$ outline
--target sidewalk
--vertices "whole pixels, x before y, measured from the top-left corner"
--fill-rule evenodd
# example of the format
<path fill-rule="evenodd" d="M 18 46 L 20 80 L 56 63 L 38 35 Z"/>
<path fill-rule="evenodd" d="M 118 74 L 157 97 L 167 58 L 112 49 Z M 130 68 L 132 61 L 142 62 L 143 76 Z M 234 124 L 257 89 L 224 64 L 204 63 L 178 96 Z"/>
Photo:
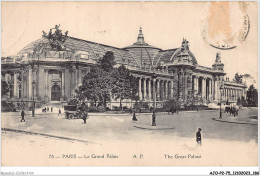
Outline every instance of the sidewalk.
<path fill-rule="evenodd" d="M 245 111 L 246 109 L 245 110 L 241 110 L 238 112 L 238 116 L 234 117 L 234 116 L 227 113 L 222 113 L 222 119 L 219 119 L 219 115 L 215 118 L 211 118 L 216 121 L 231 123 L 242 124 L 258 125 L 258 118 L 254 119 L 255 118 L 249 118 L 253 116 L 257 117 L 258 115 L 258 109 L 252 109 L 249 111 Z"/>
<path fill-rule="evenodd" d="M 226 118 L 228 119 L 211 118 L 216 121 L 231 123 L 242 124 L 259 125 L 258 124 L 258 120 L 254 121 L 249 122 L 251 121 L 241 121 L 234 119 Z"/>

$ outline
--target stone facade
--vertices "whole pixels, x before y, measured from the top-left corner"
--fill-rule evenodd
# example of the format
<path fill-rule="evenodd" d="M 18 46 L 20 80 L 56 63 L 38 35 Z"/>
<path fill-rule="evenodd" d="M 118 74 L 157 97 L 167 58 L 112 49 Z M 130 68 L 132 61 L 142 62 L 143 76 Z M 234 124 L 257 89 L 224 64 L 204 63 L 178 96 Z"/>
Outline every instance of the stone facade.
<path fill-rule="evenodd" d="M 185 39 L 183 39 L 181 47 L 168 50 L 163 50 L 145 43 L 141 28 L 137 40 L 133 45 L 123 48 L 118 48 L 75 38 L 66 36 L 62 44 L 63 50 L 60 51 L 50 46 L 50 41 L 45 37 L 29 44 L 15 56 L 11 57 L 2 58 L 2 80 L 4 80 L 9 84 L 10 92 L 7 98 L 13 101 L 24 101 L 37 100 L 38 104 L 48 103 L 53 101 L 57 102 L 62 101 L 75 96 L 75 90 L 81 83 L 84 76 L 96 62 L 98 58 L 102 57 L 107 51 L 112 51 L 115 56 L 115 60 L 118 66 L 123 64 L 131 71 L 132 75 L 139 79 L 139 96 L 140 100 L 152 103 L 155 98 L 157 105 L 169 99 L 174 99 L 179 101 L 183 104 L 187 104 L 190 98 L 200 98 L 204 103 L 215 102 L 219 102 L 221 97 L 222 101 L 235 101 L 240 97 L 245 96 L 246 85 L 232 82 L 225 79 L 224 65 L 221 61 L 221 55 L 217 53 L 215 61 L 211 68 L 205 67 L 198 65 L 196 58 L 189 49 L 189 42 Z"/>

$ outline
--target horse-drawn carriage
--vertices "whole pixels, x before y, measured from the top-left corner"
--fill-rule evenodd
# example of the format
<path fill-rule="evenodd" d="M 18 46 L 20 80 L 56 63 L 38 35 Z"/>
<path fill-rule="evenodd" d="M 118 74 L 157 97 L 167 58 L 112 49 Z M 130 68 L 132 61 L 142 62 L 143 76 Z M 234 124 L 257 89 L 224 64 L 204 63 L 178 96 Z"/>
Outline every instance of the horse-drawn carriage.
<path fill-rule="evenodd" d="M 230 104 L 230 105 L 225 107 L 225 113 L 230 113 L 230 115 L 234 115 L 234 117 L 238 115 L 239 108 L 240 107 L 235 104 Z"/>

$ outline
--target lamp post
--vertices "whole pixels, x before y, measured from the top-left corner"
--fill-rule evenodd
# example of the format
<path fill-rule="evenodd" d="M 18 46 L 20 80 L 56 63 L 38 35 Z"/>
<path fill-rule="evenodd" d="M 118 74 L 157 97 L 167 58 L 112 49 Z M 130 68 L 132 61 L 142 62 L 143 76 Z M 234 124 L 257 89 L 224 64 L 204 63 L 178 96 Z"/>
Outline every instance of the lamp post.
<path fill-rule="evenodd" d="M 219 88 L 220 90 L 220 114 L 219 119 L 222 119 L 222 111 L 221 107 L 222 97 L 223 83 L 222 81 L 221 84 Z"/>
<path fill-rule="evenodd" d="M 153 86 L 153 95 L 154 93 L 153 98 L 153 107 L 152 122 L 152 126 L 156 126 L 156 118 L 155 109 L 156 107 L 155 102 L 156 98 L 155 85 L 156 77 L 157 77 L 155 73 L 152 74 Z"/>
<path fill-rule="evenodd" d="M 32 85 L 33 90 L 32 93 L 32 99 L 33 97 L 32 101 L 33 99 L 32 113 L 32 117 L 35 117 L 35 108 L 34 95 L 34 91 L 36 83 L 35 80 L 33 80 Z"/>

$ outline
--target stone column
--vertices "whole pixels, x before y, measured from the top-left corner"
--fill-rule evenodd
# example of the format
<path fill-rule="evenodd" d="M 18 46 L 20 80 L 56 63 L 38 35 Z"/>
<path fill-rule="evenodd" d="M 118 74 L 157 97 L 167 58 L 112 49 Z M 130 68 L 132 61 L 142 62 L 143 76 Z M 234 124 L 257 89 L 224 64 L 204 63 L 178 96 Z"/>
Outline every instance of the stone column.
<path fill-rule="evenodd" d="M 215 96 L 215 100 L 218 100 L 219 99 L 218 94 L 218 79 L 216 76 L 214 83 L 215 87 L 214 90 Z"/>
<path fill-rule="evenodd" d="M 17 91 L 17 72 L 14 72 L 14 77 L 13 82 L 14 80 L 13 84 L 14 98 L 18 98 Z M 19 91 L 18 92 L 19 94 Z"/>
<path fill-rule="evenodd" d="M 77 70 L 79 71 L 79 85 L 82 85 L 82 79 L 81 74 L 82 76 L 81 69 Z"/>
<path fill-rule="evenodd" d="M 151 101 L 151 79 L 148 79 L 148 96 Z"/>
<path fill-rule="evenodd" d="M 156 90 L 157 97 L 156 97 L 159 101 L 160 99 L 160 80 L 157 79 L 157 92 Z"/>
<path fill-rule="evenodd" d="M 153 98 L 156 102 L 156 90 L 155 89 L 156 79 L 153 79 L 153 86 L 152 84 L 153 88 Z M 153 106 L 154 108 L 154 103 Z"/>
<path fill-rule="evenodd" d="M 191 99 L 192 95 L 192 73 L 190 70 L 187 74 L 187 92 L 186 90 L 187 94 L 188 95 L 189 95 Z"/>
<path fill-rule="evenodd" d="M 24 97 L 24 72 L 25 71 L 21 70 L 21 97 L 19 98 L 23 99 Z"/>
<path fill-rule="evenodd" d="M 51 101 L 51 87 L 52 89 L 51 84 L 51 80 L 50 82 L 51 78 L 50 80 L 50 75 L 52 75 L 51 71 L 50 74 L 48 70 L 48 78 L 47 76 L 48 80 L 47 78 L 48 85 L 47 86 L 48 90 L 47 88 L 48 94 L 48 100 Z"/>
<path fill-rule="evenodd" d="M 74 69 L 72 68 L 71 67 L 69 71 L 70 73 L 70 91 L 69 91 L 70 93 L 70 97 L 74 96 L 73 95 L 73 91 L 74 81 L 74 76 L 73 72 L 74 74 Z"/>
<path fill-rule="evenodd" d="M 165 100 L 169 99 L 168 98 L 168 81 L 166 81 L 165 88 Z"/>
<path fill-rule="evenodd" d="M 182 101 L 183 97 L 183 73 L 181 70 L 179 73 L 179 100 Z"/>
<path fill-rule="evenodd" d="M 143 81 L 144 82 L 143 86 L 144 84 L 144 90 L 143 88 L 144 94 L 144 101 L 146 99 L 147 93 L 146 79 L 145 77 Z"/>
<path fill-rule="evenodd" d="M 204 77 L 202 80 L 202 97 L 205 101 L 206 97 L 206 80 Z"/>
<path fill-rule="evenodd" d="M 29 66 L 28 79 L 28 83 L 29 87 L 28 92 L 29 90 L 28 94 L 29 92 L 28 97 L 30 101 L 32 98 L 32 70 L 31 66 Z"/>
<path fill-rule="evenodd" d="M 75 88 L 76 90 L 79 84 L 79 67 L 77 66 L 75 71 L 76 71 L 75 77 L 76 75 L 76 83 Z"/>
<path fill-rule="evenodd" d="M 226 100 L 228 100 L 228 88 L 226 86 Z"/>
<path fill-rule="evenodd" d="M 236 89 L 234 89 L 234 101 L 236 101 Z"/>
<path fill-rule="evenodd" d="M 142 81 L 140 76 L 139 81 L 139 99 L 142 100 L 142 90 L 141 83 Z"/>
<path fill-rule="evenodd" d="M 48 75 L 48 71 L 46 70 L 44 70 L 44 100 L 47 95 L 47 91 L 48 81 L 47 83 Z"/>
<path fill-rule="evenodd" d="M 171 91 L 170 89 L 171 99 L 175 98 L 174 97 L 173 90 L 174 87 L 173 86 L 173 81 L 171 81 Z"/>
<path fill-rule="evenodd" d="M 8 73 L 5 73 L 5 82 L 8 83 Z"/>
<path fill-rule="evenodd" d="M 187 73 L 182 73 L 184 74 L 183 77 L 183 100 L 187 100 L 186 99 L 188 92 L 187 79 Z"/>
<path fill-rule="evenodd" d="M 196 91 L 197 93 L 197 78 L 198 77 L 194 76 L 194 96 Z"/>
<path fill-rule="evenodd" d="M 226 88 L 224 88 L 224 96 L 225 102 L 227 99 L 227 95 Z"/>
<path fill-rule="evenodd" d="M 210 78 L 209 83 L 209 100 L 213 99 L 212 98 L 212 80 Z"/>
<path fill-rule="evenodd" d="M 62 89 L 61 87 L 62 91 L 62 98 L 64 98 L 65 94 L 65 70 L 62 70 L 62 81 L 61 79 L 62 85 Z"/>
<path fill-rule="evenodd" d="M 162 81 L 161 80 L 157 80 L 159 81 L 159 93 L 158 91 L 159 96 L 159 100 L 161 100 L 163 95 L 163 90 Z"/>
<path fill-rule="evenodd" d="M 229 88 L 226 88 L 227 94 L 227 98 L 230 102 L 229 95 Z"/>

